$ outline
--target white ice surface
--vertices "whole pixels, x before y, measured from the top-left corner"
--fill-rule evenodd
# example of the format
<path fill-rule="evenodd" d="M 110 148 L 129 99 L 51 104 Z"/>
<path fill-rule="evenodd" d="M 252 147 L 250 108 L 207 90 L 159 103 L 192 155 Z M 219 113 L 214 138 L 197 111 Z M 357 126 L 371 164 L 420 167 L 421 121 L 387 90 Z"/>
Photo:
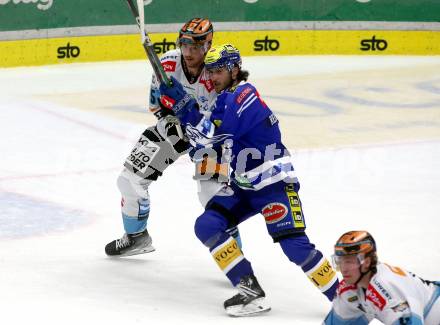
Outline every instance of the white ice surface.
<path fill-rule="evenodd" d="M 62 93 L 137 87 L 147 81 L 151 72 L 142 61 L 105 63 L 10 69 L 0 70 L 0 324 L 232 324 L 320 324 L 331 304 L 311 285 L 299 268 L 289 262 L 267 234 L 262 216 L 255 216 L 240 226 L 246 256 L 251 262 L 272 306 L 272 311 L 261 317 L 233 319 L 224 315 L 222 302 L 235 293 L 208 253 L 193 234 L 193 221 L 202 211 L 198 204 L 192 166 L 187 158 L 182 158 L 166 171 L 166 175 L 151 187 L 152 206 L 149 227 L 157 251 L 147 255 L 123 259 L 110 259 L 104 255 L 104 245 L 122 234 L 119 197 L 115 182 L 122 162 L 145 126 L 39 100 L 31 95 Z M 341 233 L 351 229 L 367 229 L 376 237 L 381 260 L 406 268 L 427 279 L 440 280 L 440 140 L 430 140 L 387 145 L 355 146 L 339 149 L 320 149 L 295 151 L 294 162 L 301 184 L 300 194 L 304 207 L 309 237 L 328 257 L 331 253 L 333 243 Z M 428 62 L 439 62 L 439 58 L 397 57 L 299 57 L 295 58 L 248 58 L 246 65 L 257 77 L 310 74 L 325 71 L 367 70 L 373 68 L 424 64 Z"/>

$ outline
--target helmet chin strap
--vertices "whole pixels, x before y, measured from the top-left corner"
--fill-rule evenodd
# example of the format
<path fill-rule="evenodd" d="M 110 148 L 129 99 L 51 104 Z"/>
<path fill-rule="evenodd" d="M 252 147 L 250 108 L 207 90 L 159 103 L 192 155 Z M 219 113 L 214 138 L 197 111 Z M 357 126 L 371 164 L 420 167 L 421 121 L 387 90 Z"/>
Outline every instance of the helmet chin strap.
<path fill-rule="evenodd" d="M 357 285 L 364 277 L 366 275 L 371 271 L 370 268 L 366 271 L 364 272 L 361 271 L 362 264 L 359 268 L 359 270 L 361 274 L 359 278 L 359 279 L 353 284 L 357 286 Z"/>

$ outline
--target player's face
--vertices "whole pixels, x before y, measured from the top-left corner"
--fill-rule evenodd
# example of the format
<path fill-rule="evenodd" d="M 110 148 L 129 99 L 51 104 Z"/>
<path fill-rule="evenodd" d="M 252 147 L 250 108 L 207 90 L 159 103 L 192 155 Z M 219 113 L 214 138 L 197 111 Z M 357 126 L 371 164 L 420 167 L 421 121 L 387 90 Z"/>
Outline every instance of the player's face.
<path fill-rule="evenodd" d="M 205 55 L 205 49 L 203 45 L 195 44 L 190 44 L 184 43 L 180 45 L 180 48 L 186 64 L 188 68 L 192 68 L 196 69 L 200 67 L 203 63 Z"/>
<path fill-rule="evenodd" d="M 358 256 L 354 255 L 350 255 L 346 256 L 333 256 L 334 263 L 336 267 L 341 273 L 346 283 L 351 284 L 355 284 L 358 280 L 360 278 L 361 274 L 360 270 L 361 264 L 358 258 Z"/>
<path fill-rule="evenodd" d="M 219 93 L 223 90 L 230 86 L 232 83 L 232 79 L 230 71 L 226 68 L 217 68 L 215 69 L 210 69 L 208 70 L 208 74 L 213 83 L 216 92 Z"/>

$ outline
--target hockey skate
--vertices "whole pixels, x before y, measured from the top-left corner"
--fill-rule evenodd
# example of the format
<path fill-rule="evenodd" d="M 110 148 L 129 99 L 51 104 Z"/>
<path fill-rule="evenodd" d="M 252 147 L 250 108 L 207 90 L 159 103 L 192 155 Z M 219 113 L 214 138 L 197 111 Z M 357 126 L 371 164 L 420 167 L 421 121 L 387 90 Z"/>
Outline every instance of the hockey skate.
<path fill-rule="evenodd" d="M 107 244 L 105 248 L 105 252 L 108 256 L 119 257 L 129 256 L 147 253 L 154 251 L 155 249 L 152 245 L 152 239 L 149 235 L 146 229 L 144 231 L 139 233 L 133 234 L 129 234 L 125 233 L 120 239 L 117 239 Z"/>
<path fill-rule="evenodd" d="M 244 316 L 249 316 L 256 315 L 261 313 L 270 311 L 271 307 L 266 305 L 265 298 L 265 294 L 254 275 L 250 275 L 242 278 L 237 286 L 239 293 L 231 298 L 224 302 L 224 307 L 228 315 L 237 317 Z"/>

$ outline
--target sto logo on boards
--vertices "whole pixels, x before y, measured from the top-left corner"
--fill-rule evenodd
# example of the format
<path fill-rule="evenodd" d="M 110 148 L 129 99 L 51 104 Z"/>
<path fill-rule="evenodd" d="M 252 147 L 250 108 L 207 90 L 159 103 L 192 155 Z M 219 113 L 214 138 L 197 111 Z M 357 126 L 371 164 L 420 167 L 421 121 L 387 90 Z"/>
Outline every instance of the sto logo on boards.
<path fill-rule="evenodd" d="M 176 49 L 176 45 L 175 42 L 170 42 L 165 39 L 167 38 L 164 38 L 161 42 L 157 42 L 153 43 L 153 47 L 156 54 L 161 54 L 173 49 Z"/>
<path fill-rule="evenodd" d="M 57 52 L 58 53 L 57 58 L 61 59 L 68 58 L 75 58 L 79 56 L 80 54 L 80 48 L 77 46 L 71 46 L 69 41 L 66 46 L 58 47 Z"/>
<path fill-rule="evenodd" d="M 360 41 L 361 47 L 359 48 L 363 51 L 374 51 L 378 50 L 379 51 L 383 51 L 387 49 L 388 44 L 386 40 L 382 39 L 376 39 L 376 38 L 375 34 L 371 39 L 364 39 Z"/>
<path fill-rule="evenodd" d="M 260 52 L 261 51 L 276 51 L 278 50 L 280 46 L 280 42 L 278 40 L 274 39 L 269 39 L 267 35 L 266 35 L 264 39 L 258 39 L 254 41 L 254 51 Z"/>

